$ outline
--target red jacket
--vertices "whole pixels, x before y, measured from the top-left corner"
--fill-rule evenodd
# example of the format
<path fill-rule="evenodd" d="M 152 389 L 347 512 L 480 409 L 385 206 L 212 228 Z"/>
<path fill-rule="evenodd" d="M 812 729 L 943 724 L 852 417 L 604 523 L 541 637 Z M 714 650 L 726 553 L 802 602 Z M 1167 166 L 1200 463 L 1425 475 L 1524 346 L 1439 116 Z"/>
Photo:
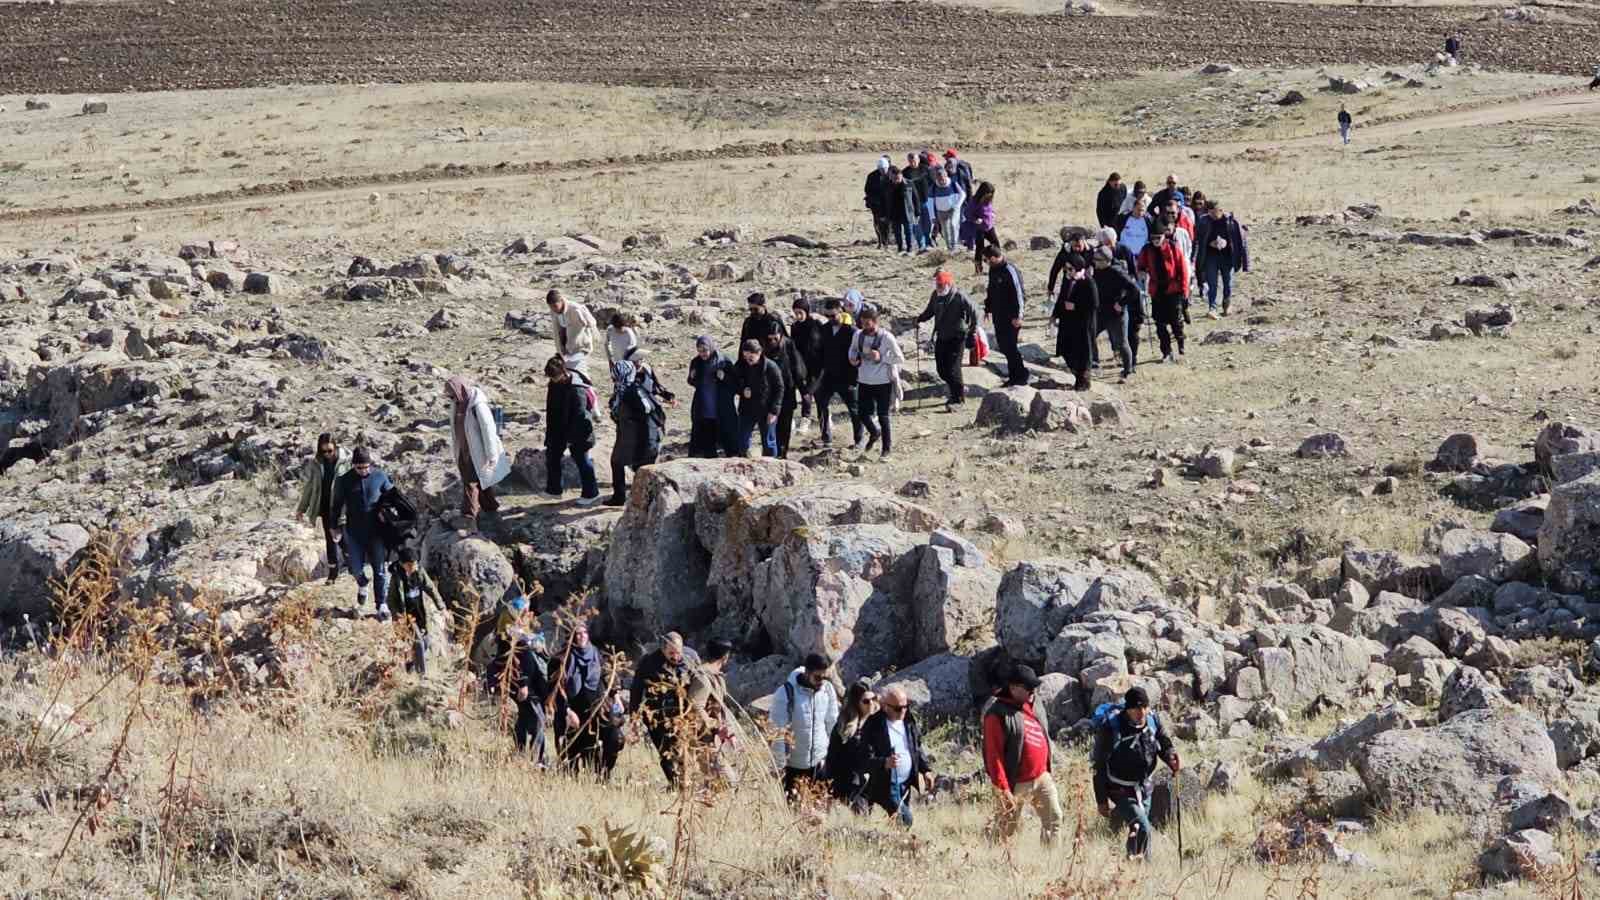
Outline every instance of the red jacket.
<path fill-rule="evenodd" d="M 985 768 L 993 784 L 1002 791 L 1010 791 L 1014 785 L 1035 780 L 1050 769 L 1050 744 L 1045 724 L 1031 701 L 1019 708 L 1006 698 L 997 698 L 983 720 Z"/>
<path fill-rule="evenodd" d="M 1160 248 L 1154 243 L 1147 244 L 1139 256 L 1139 271 L 1149 277 L 1149 293 L 1152 298 L 1176 296 L 1188 298 L 1191 273 L 1188 259 L 1170 235 Z"/>

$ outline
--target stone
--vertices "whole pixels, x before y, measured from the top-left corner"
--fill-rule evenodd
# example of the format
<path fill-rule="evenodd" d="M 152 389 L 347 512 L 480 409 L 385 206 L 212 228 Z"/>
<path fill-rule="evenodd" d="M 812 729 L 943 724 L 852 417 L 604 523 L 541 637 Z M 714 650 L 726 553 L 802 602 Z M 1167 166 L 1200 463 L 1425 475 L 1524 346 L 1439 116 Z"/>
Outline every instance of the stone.
<path fill-rule="evenodd" d="M 107 101 L 91 97 L 84 102 L 81 108 L 81 115 L 98 115 L 108 113 L 109 109 Z"/>
<path fill-rule="evenodd" d="M 0 521 L 0 622 L 14 626 L 21 625 L 24 614 L 37 623 L 51 615 L 54 598 L 52 582 L 62 580 L 74 569 L 89 545 L 91 537 L 88 531 L 79 525 L 65 522 L 53 523 L 41 517 L 23 518 L 8 517 Z"/>
<path fill-rule="evenodd" d="M 1413 597 L 1427 598 L 1433 595 L 1435 583 L 1439 580 L 1437 563 L 1424 557 L 1383 550 L 1357 549 L 1345 550 L 1340 559 L 1342 580 L 1355 580 L 1371 593 L 1390 591 Z"/>
<path fill-rule="evenodd" d="M 1507 303 L 1469 307 L 1463 314 L 1463 325 L 1476 335 L 1501 334 L 1518 320 L 1515 307 Z M 1511 286 L 1502 279 L 1496 279 L 1493 286 L 1509 290 Z"/>
<path fill-rule="evenodd" d="M 1419 636 L 1412 636 L 1391 650 L 1386 658 L 1386 663 L 1400 673 L 1410 672 L 1417 664 L 1428 659 L 1445 659 L 1444 653 L 1427 640 Z"/>
<path fill-rule="evenodd" d="M 1214 793 L 1227 794 L 1235 792 L 1243 781 L 1244 775 L 1242 766 L 1236 761 L 1222 760 L 1217 762 L 1206 782 L 1206 793 Z"/>
<path fill-rule="evenodd" d="M 1277 705 L 1300 709 L 1320 697 L 1336 700 L 1350 695 L 1366 674 L 1371 653 L 1366 642 L 1339 633 L 1321 625 L 1275 625 L 1258 628 L 1253 633 L 1257 646 L 1252 661 L 1261 674 L 1265 696 Z"/>
<path fill-rule="evenodd" d="M 1533 829 L 1524 829 L 1495 839 L 1479 857 L 1479 867 L 1485 874 L 1503 878 L 1523 878 L 1534 880 L 1546 877 L 1560 870 L 1564 863 L 1564 858 L 1556 848 L 1554 838 L 1548 833 Z"/>
<path fill-rule="evenodd" d="M 1545 576 L 1557 589 L 1573 593 L 1585 593 L 1600 586 L 1599 556 L 1594 549 L 1600 546 L 1600 472 L 1578 480 L 1554 486 L 1538 538 L 1538 563 Z"/>
<path fill-rule="evenodd" d="M 1444 535 L 1441 542 L 1440 557 L 1441 573 L 1444 579 L 1453 584 L 1456 580 L 1471 575 L 1499 583 L 1521 579 L 1532 575 L 1537 561 L 1533 548 L 1514 536 L 1502 533 L 1476 531 L 1465 529 L 1454 529 Z"/>
<path fill-rule="evenodd" d="M 875 687 L 880 694 L 892 685 L 902 688 L 918 714 L 924 716 L 959 717 L 972 715 L 981 697 L 975 697 L 969 690 L 971 657 L 950 654 L 937 654 L 896 672 L 877 683 Z"/>
<path fill-rule="evenodd" d="M 797 665 L 797 661 L 783 654 L 773 654 L 763 658 L 731 664 L 725 676 L 729 694 L 739 704 L 747 706 L 760 698 L 771 695 Z"/>
<path fill-rule="evenodd" d="M 1020 563 L 1003 576 L 996 600 L 996 637 L 1014 661 L 1041 667 L 1051 643 L 1066 626 L 1100 610 L 1131 610 L 1149 602 L 1163 603 L 1159 589 L 1148 576 L 1135 570 L 1107 569 L 1095 563 L 1077 563 L 1049 558 Z"/>
<path fill-rule="evenodd" d="M 1445 679 L 1437 717 L 1441 723 L 1449 721 L 1466 712 L 1480 710 L 1509 710 L 1513 705 L 1500 688 L 1481 671 L 1471 666 L 1462 666 Z"/>
<path fill-rule="evenodd" d="M 454 529 L 439 521 L 424 537 L 419 561 L 435 580 L 446 604 L 459 616 L 469 618 L 475 613 L 483 617 L 495 616 L 517 582 L 515 569 L 496 543 L 475 532 Z"/>
<path fill-rule="evenodd" d="M 251 272 L 244 277 L 242 284 L 242 289 L 245 293 L 259 295 L 275 295 L 287 293 L 289 287 L 288 282 L 283 276 L 264 272 Z"/>
<path fill-rule="evenodd" d="M 788 261 L 780 257 L 762 256 L 756 263 L 753 269 L 742 277 L 740 281 L 757 281 L 767 283 L 781 283 L 789 281 L 791 275 Z"/>
<path fill-rule="evenodd" d="M 743 280 L 745 276 L 743 271 L 736 265 L 730 262 L 719 262 L 711 265 L 707 270 L 706 281 L 736 281 Z"/>
<path fill-rule="evenodd" d="M 1306 99 L 1305 95 L 1297 90 L 1288 90 L 1279 100 L 1275 101 L 1276 105 L 1283 106 L 1290 106 L 1304 103 Z"/>
<path fill-rule="evenodd" d="M 1370 593 L 1360 582 L 1353 580 L 1346 580 L 1341 585 L 1333 599 L 1336 606 L 1359 611 L 1366 608 L 1370 602 Z"/>
<path fill-rule="evenodd" d="M 1537 545 L 1539 530 L 1543 523 L 1550 496 L 1546 494 L 1520 501 L 1508 507 L 1498 510 L 1490 527 L 1491 531 L 1512 535 L 1531 545 Z"/>
<path fill-rule="evenodd" d="M 1201 75 L 1229 75 L 1234 74 L 1237 70 L 1235 66 L 1225 63 L 1208 63 L 1199 70 Z"/>
<path fill-rule="evenodd" d="M 1090 429 L 1094 423 L 1091 409 L 1079 400 L 1079 395 L 1074 392 L 1059 390 L 1043 390 L 1035 392 L 1027 412 L 1026 427 L 1040 431 L 1063 431 L 1075 433 Z M 1010 428 L 1002 423 L 1002 428 Z M 983 410 L 980 406 L 980 419 Z"/>
<path fill-rule="evenodd" d="M 1541 796 L 1523 802 L 1512 810 L 1507 818 L 1508 827 L 1514 831 L 1533 829 L 1549 832 L 1557 832 L 1567 823 L 1574 819 L 1574 809 L 1569 800 L 1557 793 L 1546 793 Z"/>
<path fill-rule="evenodd" d="M 1379 807 L 1396 810 L 1431 809 L 1447 815 L 1469 815 L 1487 813 L 1496 805 L 1496 782 L 1504 776 L 1515 775 L 1548 787 L 1561 783 L 1554 748 L 1541 721 L 1519 711 L 1478 709 L 1467 711 L 1436 727 L 1386 731 L 1361 746 L 1354 755 L 1353 764 Z"/>
<path fill-rule="evenodd" d="M 1550 723 L 1548 732 L 1557 753 L 1558 766 L 1565 771 L 1600 753 L 1600 723 L 1592 716 L 1582 718 L 1572 717 L 1559 719 Z"/>
<path fill-rule="evenodd" d="M 1557 485 L 1580 479 L 1600 470 L 1600 451 L 1561 454 L 1551 457 L 1550 469 L 1553 484 Z"/>
<path fill-rule="evenodd" d="M 1323 433 L 1310 436 L 1303 441 L 1297 450 L 1296 455 L 1301 458 L 1341 458 L 1350 455 L 1346 440 L 1342 435 L 1335 433 Z"/>
<path fill-rule="evenodd" d="M 1083 693 L 1078 680 L 1062 673 L 1052 672 L 1041 676 L 1041 685 L 1035 693 L 1035 702 L 1043 705 L 1053 732 L 1052 738 L 1065 732 L 1090 713 L 1083 703 Z"/>
<path fill-rule="evenodd" d="M 1561 421 L 1552 421 L 1545 425 L 1536 437 L 1534 450 L 1536 463 L 1547 472 L 1550 468 L 1552 459 L 1556 456 L 1568 454 L 1600 451 L 1600 430 Z"/>
<path fill-rule="evenodd" d="M 1339 728 L 1309 747 L 1296 752 L 1277 766 L 1279 775 L 1312 778 L 1317 772 L 1337 771 L 1345 768 L 1361 746 L 1377 735 L 1394 730 L 1416 728 L 1416 723 L 1409 709 L 1403 704 L 1389 704 L 1354 722 L 1342 722 Z"/>
<path fill-rule="evenodd" d="M 1470 471 L 1484 459 L 1497 455 L 1480 436 L 1468 433 L 1457 433 L 1446 438 L 1437 450 L 1431 467 L 1438 471 L 1463 472 Z"/>
<path fill-rule="evenodd" d="M 1033 406 L 1038 390 L 1025 386 L 1010 386 L 989 391 L 980 403 L 974 423 L 980 427 L 993 427 L 1005 432 L 1020 432 L 1028 427 Z"/>
<path fill-rule="evenodd" d="M 1235 470 L 1236 464 L 1235 454 L 1233 450 L 1228 448 L 1208 448 L 1192 463 L 1195 471 L 1202 476 L 1212 478 L 1226 478 L 1232 476 Z"/>
<path fill-rule="evenodd" d="M 912 591 L 911 654 L 918 659 L 946 652 L 992 623 L 996 596 L 1002 575 L 993 569 L 959 565 L 954 551 L 937 545 L 923 548 Z"/>
<path fill-rule="evenodd" d="M 983 567 L 988 565 L 988 558 L 976 545 L 958 533 L 948 529 L 938 528 L 930 535 L 929 544 L 933 547 L 949 549 L 954 553 L 956 564 L 960 566 Z"/>

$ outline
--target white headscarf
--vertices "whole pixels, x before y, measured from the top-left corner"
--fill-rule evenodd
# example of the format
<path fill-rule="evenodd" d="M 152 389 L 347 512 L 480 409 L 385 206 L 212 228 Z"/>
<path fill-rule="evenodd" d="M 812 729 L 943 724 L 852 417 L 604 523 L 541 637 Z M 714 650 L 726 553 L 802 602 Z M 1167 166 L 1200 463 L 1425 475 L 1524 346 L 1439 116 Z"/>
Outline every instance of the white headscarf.
<path fill-rule="evenodd" d="M 877 163 L 877 170 L 880 172 L 886 172 L 891 166 L 891 161 L 888 155 L 881 155 Z"/>

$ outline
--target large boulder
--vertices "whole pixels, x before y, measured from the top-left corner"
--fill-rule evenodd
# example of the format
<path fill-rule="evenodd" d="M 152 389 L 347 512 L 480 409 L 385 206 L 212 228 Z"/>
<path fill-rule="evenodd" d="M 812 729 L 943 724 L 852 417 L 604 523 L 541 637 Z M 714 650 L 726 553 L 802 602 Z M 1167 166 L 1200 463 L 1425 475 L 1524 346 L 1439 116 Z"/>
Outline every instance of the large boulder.
<path fill-rule="evenodd" d="M 459 615 L 470 616 L 474 610 L 483 617 L 493 616 L 517 580 L 515 569 L 497 544 L 477 532 L 454 529 L 443 523 L 437 523 L 422 540 L 421 563 L 434 578 L 444 599 Z"/>
<path fill-rule="evenodd" d="M 1357 549 L 1345 550 L 1341 557 L 1341 581 L 1353 580 L 1359 583 L 1371 594 L 1390 591 L 1412 597 L 1427 598 L 1433 595 L 1441 579 L 1439 563 L 1425 557 L 1385 550 Z"/>
<path fill-rule="evenodd" d="M 223 603 L 254 598 L 264 594 L 271 585 L 297 585 L 327 573 L 323 558 L 324 540 L 319 530 L 285 519 L 268 519 L 238 532 L 226 532 L 187 543 L 159 561 L 136 591 L 147 599 L 163 598 L 176 603 L 191 602 L 203 596 Z"/>
<path fill-rule="evenodd" d="M 1542 469 L 1549 471 L 1554 457 L 1568 454 L 1600 451 L 1600 431 L 1566 422 L 1555 421 L 1547 424 L 1540 432 L 1535 441 L 1535 459 Z"/>
<path fill-rule="evenodd" d="M 682 459 L 645 467 L 636 474 L 623 514 L 614 530 L 606 559 L 604 623 L 609 634 L 617 641 L 634 638 L 648 640 L 671 629 L 691 630 L 710 622 L 717 607 L 707 588 L 715 547 L 702 542 L 697 501 L 703 488 L 715 487 L 727 505 L 740 505 L 757 493 L 794 485 L 806 479 L 809 471 L 797 463 L 734 458 L 714 460 Z M 756 559 L 745 557 L 745 579 Z"/>
<path fill-rule="evenodd" d="M 1438 712 L 1439 722 L 1448 721 L 1465 712 L 1476 710 L 1502 710 L 1511 709 L 1513 705 L 1499 686 L 1480 670 L 1469 665 L 1464 665 L 1451 672 L 1443 682 Z"/>
<path fill-rule="evenodd" d="M 925 716 L 956 717 L 971 715 L 979 698 L 970 692 L 970 669 L 972 662 L 971 657 L 949 654 L 939 654 L 900 670 L 885 678 L 876 685 L 876 691 L 882 692 L 892 685 L 902 688 L 918 713 Z"/>
<path fill-rule="evenodd" d="M 1517 537 L 1509 534 L 1461 529 L 1454 529 L 1444 533 L 1440 547 L 1441 574 L 1445 580 L 1453 584 L 1457 579 L 1473 575 L 1498 583 L 1523 579 L 1531 574 L 1536 562 L 1533 549 Z"/>
<path fill-rule="evenodd" d="M 24 614 L 37 621 L 51 614 L 54 597 L 52 583 L 64 579 L 73 568 L 89 544 L 91 536 L 85 528 L 71 523 L 53 523 L 42 517 L 0 520 L 0 622 L 12 625 L 21 624 Z"/>
<path fill-rule="evenodd" d="M 1600 471 L 1581 479 L 1556 486 L 1552 491 L 1550 502 L 1538 534 L 1538 562 L 1548 580 L 1559 589 L 1574 593 L 1584 593 L 1600 585 L 1600 520 Z"/>
<path fill-rule="evenodd" d="M 1260 672 L 1266 697 L 1276 705 L 1299 710 L 1320 697 L 1336 701 L 1350 696 L 1360 685 L 1374 656 L 1373 645 L 1365 640 L 1348 636 L 1319 625 L 1274 625 L 1258 628 L 1253 634 L 1257 648 L 1253 656 L 1253 664 Z"/>
<path fill-rule="evenodd" d="M 1469 433 L 1457 433 L 1446 438 L 1438 448 L 1431 467 L 1437 471 L 1460 472 L 1470 471 L 1482 461 L 1500 455 L 1481 436 Z"/>
<path fill-rule="evenodd" d="M 1377 735 L 1398 729 L 1410 729 L 1416 726 L 1411 711 L 1403 704 L 1389 704 L 1350 724 L 1342 724 L 1338 729 L 1309 747 L 1296 752 L 1279 764 L 1280 774 L 1306 778 L 1314 777 L 1315 772 L 1343 770 L 1360 747 Z"/>
<path fill-rule="evenodd" d="M 1051 643 L 1065 626 L 1099 610 L 1130 610 L 1147 603 L 1164 603 L 1160 590 L 1146 574 L 1133 570 L 1104 568 L 1097 563 L 1075 563 L 1057 558 L 1022 562 L 1005 574 L 1000 584 L 996 604 L 996 637 L 1013 660 L 1042 667 Z"/>
<path fill-rule="evenodd" d="M 1551 834 L 1538 829 L 1523 829 L 1497 838 L 1480 854 L 1479 867 L 1487 875 L 1504 878 L 1539 880 L 1560 874 L 1565 865 L 1565 858 L 1557 847 Z"/>
<path fill-rule="evenodd" d="M 902 637 L 910 632 L 905 598 L 915 574 L 913 551 L 922 539 L 887 525 L 846 525 L 796 529 L 767 559 L 757 564 L 753 576 L 756 614 L 776 651 L 798 658 L 815 651 L 835 660 L 842 676 L 848 681 L 904 662 L 907 654 Z"/>
<path fill-rule="evenodd" d="M 1467 711 L 1440 725 L 1429 728 L 1391 730 L 1378 735 L 1355 752 L 1352 762 L 1378 805 L 1395 810 L 1432 809 L 1447 815 L 1472 815 L 1490 812 L 1496 803 L 1496 784 L 1507 775 L 1550 787 L 1561 783 L 1555 750 L 1543 723 L 1523 711 L 1485 710 Z"/>
<path fill-rule="evenodd" d="M 976 413 L 975 424 L 980 427 L 994 427 L 1006 432 L 1018 432 L 1026 429 L 1029 425 L 1035 400 L 1039 392 L 1032 388 L 1024 386 L 1010 386 L 992 390 L 985 394 Z"/>
<path fill-rule="evenodd" d="M 38 438 L 46 448 L 55 448 L 74 442 L 80 435 L 80 420 L 85 415 L 118 408 L 148 398 L 176 396 L 189 382 L 175 363 L 167 361 L 136 361 L 117 350 L 97 350 L 85 354 L 71 362 L 34 370 L 28 403 L 37 414 L 48 417 L 50 425 Z"/>
<path fill-rule="evenodd" d="M 922 658 L 944 653 L 992 624 L 996 596 L 1001 580 L 1000 572 L 985 566 L 960 565 L 955 551 L 945 547 L 929 545 L 922 550 L 911 597 L 912 627 L 910 652 L 914 658 Z"/>
<path fill-rule="evenodd" d="M 1034 395 L 1028 411 L 1027 427 L 1040 431 L 1055 431 L 1080 432 L 1093 428 L 1094 420 L 1091 408 L 1083 402 L 1081 394 L 1062 390 L 1042 390 Z"/>

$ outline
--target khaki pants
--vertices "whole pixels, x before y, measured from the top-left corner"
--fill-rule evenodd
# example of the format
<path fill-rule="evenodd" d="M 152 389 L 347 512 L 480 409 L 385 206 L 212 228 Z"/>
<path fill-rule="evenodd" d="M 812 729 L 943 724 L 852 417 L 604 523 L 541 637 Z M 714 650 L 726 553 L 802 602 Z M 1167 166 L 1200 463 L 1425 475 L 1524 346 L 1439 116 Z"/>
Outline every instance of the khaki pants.
<path fill-rule="evenodd" d="M 1035 780 L 1012 785 L 1013 803 L 1001 809 L 997 821 L 1000 836 L 1007 839 L 1014 836 L 1020 824 L 1021 813 L 1024 805 L 1032 805 L 1041 822 L 1041 845 L 1052 846 L 1058 833 L 1063 813 L 1056 784 L 1051 773 L 1047 771 Z"/>

